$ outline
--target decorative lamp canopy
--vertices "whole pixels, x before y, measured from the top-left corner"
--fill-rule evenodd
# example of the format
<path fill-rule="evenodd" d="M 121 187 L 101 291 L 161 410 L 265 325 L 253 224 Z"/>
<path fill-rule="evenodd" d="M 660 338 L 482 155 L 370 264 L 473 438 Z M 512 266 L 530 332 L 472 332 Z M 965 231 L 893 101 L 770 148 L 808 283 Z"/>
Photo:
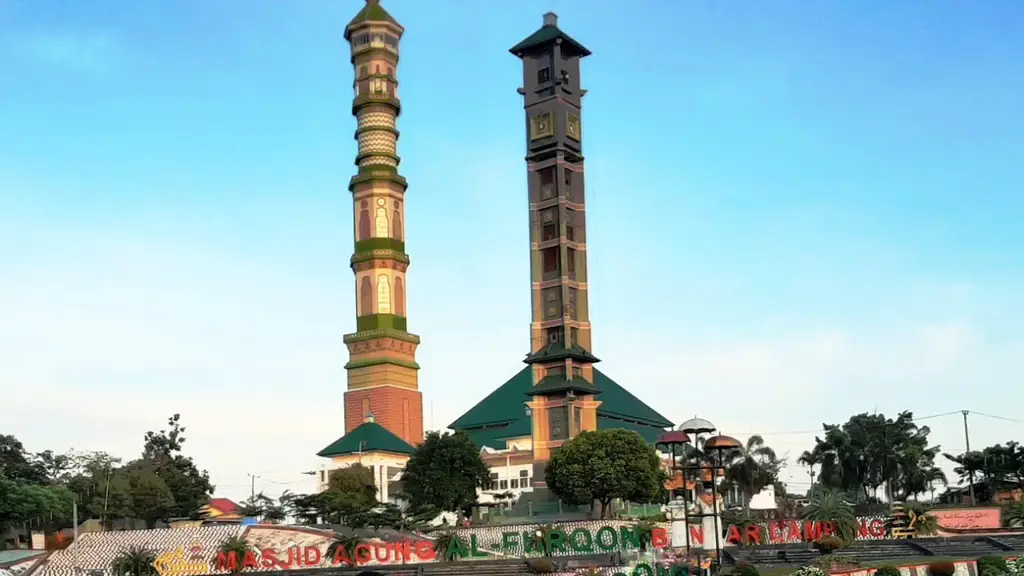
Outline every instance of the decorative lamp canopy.
<path fill-rule="evenodd" d="M 704 419 L 695 417 L 684 422 L 678 426 L 677 430 L 694 435 L 714 432 L 717 429 L 715 425 Z"/>
<path fill-rule="evenodd" d="M 691 442 L 689 437 L 684 431 L 670 431 L 660 434 L 657 439 L 656 445 L 663 445 L 667 446 L 685 444 Z"/>
<path fill-rule="evenodd" d="M 742 444 L 736 439 L 728 436 L 720 435 L 707 438 L 704 442 L 703 446 L 705 450 L 726 450 L 742 448 Z"/>

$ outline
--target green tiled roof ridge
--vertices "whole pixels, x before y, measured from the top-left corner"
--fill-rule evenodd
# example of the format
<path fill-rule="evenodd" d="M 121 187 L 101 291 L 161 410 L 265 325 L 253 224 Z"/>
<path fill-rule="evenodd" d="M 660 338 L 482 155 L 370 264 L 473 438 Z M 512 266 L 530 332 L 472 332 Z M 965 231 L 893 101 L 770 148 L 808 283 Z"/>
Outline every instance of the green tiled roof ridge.
<path fill-rule="evenodd" d="M 411 454 L 415 451 L 412 446 L 379 424 L 371 421 L 362 424 L 336 440 L 316 454 L 322 457 L 331 457 L 350 454 L 376 452 L 388 452 L 400 454 Z"/>
<path fill-rule="evenodd" d="M 448 426 L 453 430 L 462 430 L 480 428 L 485 426 L 514 425 L 521 419 L 530 419 L 526 416 L 524 403 L 528 400 L 527 394 L 533 389 L 532 372 L 530 367 L 525 367 L 519 372 Z M 598 409 L 599 415 L 603 414 L 621 420 L 634 421 L 642 425 L 658 428 L 666 428 L 674 424 L 600 371 L 595 368 L 593 385 L 599 390 L 596 399 L 602 402 Z"/>

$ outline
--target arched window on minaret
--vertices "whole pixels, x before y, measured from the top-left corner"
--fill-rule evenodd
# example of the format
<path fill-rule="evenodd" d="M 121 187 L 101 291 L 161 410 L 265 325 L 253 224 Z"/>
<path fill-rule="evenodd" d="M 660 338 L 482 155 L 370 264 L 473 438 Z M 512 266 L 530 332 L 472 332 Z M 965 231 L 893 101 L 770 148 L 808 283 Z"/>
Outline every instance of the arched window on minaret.
<path fill-rule="evenodd" d="M 365 240 L 371 237 L 371 226 L 367 200 L 363 200 L 361 203 L 361 209 L 359 215 L 358 240 Z"/>
<path fill-rule="evenodd" d="M 399 316 L 405 317 L 404 298 L 404 285 L 401 277 L 395 277 L 394 298 L 394 306 L 395 314 Z"/>
<path fill-rule="evenodd" d="M 373 292 L 371 279 L 368 277 L 363 277 L 361 281 L 360 292 L 360 306 L 359 315 L 364 316 L 372 314 Z"/>
<path fill-rule="evenodd" d="M 389 225 L 386 207 L 378 206 L 375 215 L 375 236 L 379 238 L 389 238 Z"/>
<path fill-rule="evenodd" d="M 376 312 L 379 314 L 390 314 L 392 309 L 390 279 L 386 274 L 379 274 L 377 280 L 377 308 Z"/>
<path fill-rule="evenodd" d="M 402 221 L 398 203 L 397 200 L 394 204 L 395 209 L 393 210 L 392 221 L 392 237 L 396 240 L 402 241 L 403 237 Z"/>

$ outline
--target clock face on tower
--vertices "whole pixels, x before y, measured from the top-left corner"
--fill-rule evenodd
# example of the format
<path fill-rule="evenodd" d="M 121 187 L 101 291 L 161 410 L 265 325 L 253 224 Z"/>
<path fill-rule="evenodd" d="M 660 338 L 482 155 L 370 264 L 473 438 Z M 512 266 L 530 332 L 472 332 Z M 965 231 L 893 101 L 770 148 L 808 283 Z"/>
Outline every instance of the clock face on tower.
<path fill-rule="evenodd" d="M 550 111 L 533 116 L 531 119 L 530 134 L 530 140 L 536 140 L 541 138 L 554 136 L 554 128 L 552 118 Z"/>
<path fill-rule="evenodd" d="M 572 114 L 568 114 L 567 119 L 567 136 L 579 142 L 581 138 L 581 130 L 579 117 Z"/>

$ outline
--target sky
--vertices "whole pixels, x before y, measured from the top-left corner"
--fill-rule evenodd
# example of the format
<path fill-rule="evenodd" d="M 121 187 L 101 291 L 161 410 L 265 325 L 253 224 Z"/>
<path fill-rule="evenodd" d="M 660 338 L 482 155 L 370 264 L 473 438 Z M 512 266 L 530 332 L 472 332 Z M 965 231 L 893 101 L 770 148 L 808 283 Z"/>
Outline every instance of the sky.
<path fill-rule="evenodd" d="M 401 58 L 401 171 L 407 178 L 408 323 L 423 340 L 418 354 L 427 428 L 443 428 L 520 369 L 529 347 L 528 220 L 520 63 L 507 49 L 539 28 L 547 10 L 558 12 L 560 27 L 594 52 L 584 63 L 589 272 L 594 345 L 602 370 L 676 423 L 698 414 L 740 438 L 757 432 L 791 463 L 814 442 L 815 430 L 860 412 L 911 410 L 931 426 L 934 443 L 955 454 L 965 448 L 961 410 L 968 410 L 972 448 L 1024 437 L 1024 360 L 1024 107 L 1024 3 L 1004 1 L 717 2 L 684 0 L 432 0 L 383 0 L 383 6 L 406 27 Z M 188 429 L 186 452 L 210 473 L 221 497 L 313 490 L 308 472 L 324 464 L 314 454 L 343 433 L 344 335 L 355 329 L 349 178 L 353 173 L 352 71 L 343 32 L 362 0 L 178 0 L 174 2 L 0 0 L 0 432 L 17 434 L 29 450 L 104 450 L 129 460 L 140 453 L 143 435 L 179 412 Z M 783 474 L 794 492 L 806 489 L 807 470 L 791 464 Z"/>

